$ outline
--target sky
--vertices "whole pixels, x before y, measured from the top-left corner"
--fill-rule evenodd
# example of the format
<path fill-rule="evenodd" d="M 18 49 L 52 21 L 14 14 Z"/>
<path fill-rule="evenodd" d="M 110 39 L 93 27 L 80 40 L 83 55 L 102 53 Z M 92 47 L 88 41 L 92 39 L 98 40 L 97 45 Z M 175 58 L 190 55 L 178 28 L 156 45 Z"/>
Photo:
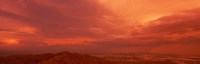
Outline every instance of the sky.
<path fill-rule="evenodd" d="M 5 50 L 19 51 L 40 52 L 51 52 L 68 51 L 90 53 L 135 53 L 139 52 L 156 53 L 168 54 L 191 55 L 200 55 L 200 3 L 199 5 L 200 0 L 1 0 L 0 5 L 0 52 L 3 52 Z"/>

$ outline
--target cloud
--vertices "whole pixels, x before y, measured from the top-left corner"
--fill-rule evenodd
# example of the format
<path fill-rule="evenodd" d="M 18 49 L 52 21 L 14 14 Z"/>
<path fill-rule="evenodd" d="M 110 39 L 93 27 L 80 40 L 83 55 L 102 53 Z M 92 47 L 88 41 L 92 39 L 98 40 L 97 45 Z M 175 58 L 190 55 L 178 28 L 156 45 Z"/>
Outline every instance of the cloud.
<path fill-rule="evenodd" d="M 111 38 L 116 37 L 114 36 L 123 35 L 124 30 L 120 28 L 125 28 L 121 26 L 118 26 L 123 24 L 123 23 L 122 19 L 118 16 L 113 13 L 105 7 L 96 1 L 88 0 L 78 0 L 74 1 L 68 0 L 42 0 L 44 1 L 38 0 L 20 0 L 16 1 L 8 0 L 3 0 L 2 7 L 0 11 L 0 18 L 3 19 L 0 24 L 0 37 L 2 41 L 4 38 L 8 38 L 17 39 L 21 47 L 14 49 L 21 50 L 19 49 L 28 50 L 34 49 L 34 47 L 42 48 L 46 49 L 51 48 L 58 45 L 67 45 L 62 47 L 64 47 L 68 46 L 74 39 L 74 43 L 78 42 L 79 43 L 85 43 L 89 41 L 93 41 L 102 39 Z M 55 44 L 54 46 L 48 45 L 50 44 Z M 72 43 L 71 46 L 69 47 L 73 47 Z M 57 49 L 56 46 L 55 49 Z"/>
<path fill-rule="evenodd" d="M 115 51 L 117 50 L 119 52 L 125 51 L 123 52 L 143 52 L 162 53 L 169 53 L 174 51 L 175 52 L 171 54 L 199 54 L 200 51 L 196 50 L 199 49 L 200 35 L 200 25 L 199 27 L 200 21 L 200 9 L 199 8 L 188 10 L 187 10 L 180 12 L 172 14 L 173 15 L 164 16 L 152 21 L 147 25 L 144 26 L 139 29 L 135 30 L 137 29 L 132 30 L 133 32 L 128 37 L 115 39 L 100 41 L 96 42 L 95 44 L 111 50 L 110 53 L 111 51 Z M 195 49 L 193 48 L 196 47 Z"/>
<path fill-rule="evenodd" d="M 2 19 L 0 22 L 0 39 L 9 38 L 18 40 L 18 41 L 22 47 L 16 48 L 18 50 L 22 49 L 23 50 L 29 50 L 34 49 L 36 50 L 41 49 L 51 51 L 48 49 L 53 49 L 56 51 L 61 51 L 66 50 L 88 52 L 86 51 L 95 52 L 136 52 L 134 51 L 141 52 L 152 52 L 165 50 L 167 51 L 170 46 L 176 48 L 176 44 L 178 48 L 173 51 L 180 51 L 186 48 L 191 49 L 184 45 L 189 43 L 191 48 L 194 45 L 199 45 L 198 43 L 200 39 L 200 18 L 199 20 L 200 14 L 200 9 L 198 8 L 190 10 L 186 10 L 181 12 L 174 13 L 171 15 L 165 16 L 161 15 L 161 17 L 155 20 L 151 21 L 146 21 L 147 23 L 146 25 L 138 26 L 137 22 L 133 20 L 132 16 L 130 17 L 125 17 L 118 15 L 97 1 L 89 0 L 78 0 L 74 1 L 70 0 L 21 0 L 14 1 L 10 0 L 2 0 L 1 8 L 0 13 L 0 19 Z M 130 13 L 138 13 L 138 14 L 133 15 L 133 17 L 140 15 L 140 17 L 146 16 L 145 11 L 146 13 L 146 9 L 139 13 L 138 11 Z M 136 24 L 128 24 L 127 18 L 131 18 L 131 21 Z M 138 18 L 135 20 L 143 20 Z M 0 41 L 0 46 L 3 45 Z M 121 11 L 127 10 L 126 8 Z M 171 14 L 171 11 L 167 12 Z M 70 44 L 74 42 L 76 44 Z M 153 12 L 158 12 L 150 10 Z"/>
<path fill-rule="evenodd" d="M 115 29 L 114 22 L 117 22 L 115 21 L 105 21 L 108 20 L 103 17 L 105 16 L 109 16 L 112 18 L 113 15 L 114 17 L 114 14 L 96 2 L 92 1 L 85 0 L 83 1 L 70 1 L 66 0 L 66 1 L 61 0 L 55 1 L 44 1 L 48 4 L 42 3 L 38 0 L 31 0 L 25 1 L 27 0 L 22 0 L 23 3 L 19 9 L 23 10 L 25 15 L 18 15 L 19 13 L 18 14 L 12 13 L 8 11 L 1 11 L 1 15 L 18 20 L 19 20 L 19 22 L 27 24 L 36 28 L 37 28 L 38 32 L 38 34 L 48 37 L 105 37 L 106 35 L 105 36 L 101 36 L 101 35 L 108 34 L 117 34 L 120 32 L 124 32 L 116 28 Z M 97 30 L 93 30 L 91 29 L 96 29 L 99 31 L 101 31 L 101 33 L 97 32 L 94 32 Z M 111 31 L 115 31 L 115 33 L 111 33 Z"/>
<path fill-rule="evenodd" d="M 148 28 L 146 28 L 146 30 L 154 32 L 167 32 L 174 33 L 178 32 L 178 33 L 187 31 L 191 30 L 198 31 L 200 29 L 199 24 L 198 26 L 200 19 L 199 20 L 200 13 L 199 15 L 200 11 L 199 13 L 200 9 L 198 8 L 196 9 L 191 10 L 180 12 L 181 13 L 176 13 L 176 14 L 160 18 L 149 24 Z"/>
<path fill-rule="evenodd" d="M 147 26 L 142 30 L 144 30 L 143 33 L 146 34 L 154 34 L 155 36 L 159 36 L 164 38 L 171 39 L 179 40 L 192 38 L 199 38 L 200 27 L 199 24 L 200 18 L 199 20 L 200 14 L 200 10 L 198 7 L 197 9 L 187 10 L 182 12 L 176 13 L 172 15 L 163 17 L 156 20 L 152 22 Z"/>

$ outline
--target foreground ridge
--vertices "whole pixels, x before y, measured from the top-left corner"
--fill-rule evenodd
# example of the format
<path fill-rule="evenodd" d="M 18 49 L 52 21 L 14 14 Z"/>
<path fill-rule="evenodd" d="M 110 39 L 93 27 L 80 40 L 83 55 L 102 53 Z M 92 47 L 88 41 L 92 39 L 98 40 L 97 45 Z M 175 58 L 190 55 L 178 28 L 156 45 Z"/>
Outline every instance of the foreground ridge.
<path fill-rule="evenodd" d="M 63 52 L 59 53 L 54 53 L 56 54 L 51 53 L 45 54 L 25 55 L 16 55 L 8 56 L 0 57 L 0 64 L 108 64 L 109 62 L 100 58 L 91 56 L 89 55 L 84 54 L 72 53 L 66 52 Z"/>

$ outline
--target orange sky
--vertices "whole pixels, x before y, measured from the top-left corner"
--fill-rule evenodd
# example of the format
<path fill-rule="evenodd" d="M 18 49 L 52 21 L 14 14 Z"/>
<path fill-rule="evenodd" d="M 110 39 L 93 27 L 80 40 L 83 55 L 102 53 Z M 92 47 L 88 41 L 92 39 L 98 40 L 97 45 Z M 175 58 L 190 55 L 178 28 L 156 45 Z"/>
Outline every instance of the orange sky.
<path fill-rule="evenodd" d="M 122 53 L 144 52 L 173 54 L 192 55 L 200 55 L 200 51 L 198 51 L 200 44 L 200 3 L 199 5 L 200 0 L 141 0 L 77 0 L 74 1 L 70 0 L 14 0 L 3 0 L 0 3 L 0 50 L 6 50 L 29 51 L 63 51 L 90 52 L 96 52 L 101 53 L 105 52 Z"/>
<path fill-rule="evenodd" d="M 171 14 L 175 12 L 179 12 L 186 9 L 191 9 L 195 8 L 200 7 L 199 0 L 175 0 L 171 1 L 165 0 L 100 0 L 100 2 L 102 2 L 104 4 L 110 9 L 117 14 L 122 16 L 131 22 L 140 22 L 138 23 L 143 22 L 141 23 L 145 22 L 149 22 L 149 20 L 154 20 L 160 17 Z"/>

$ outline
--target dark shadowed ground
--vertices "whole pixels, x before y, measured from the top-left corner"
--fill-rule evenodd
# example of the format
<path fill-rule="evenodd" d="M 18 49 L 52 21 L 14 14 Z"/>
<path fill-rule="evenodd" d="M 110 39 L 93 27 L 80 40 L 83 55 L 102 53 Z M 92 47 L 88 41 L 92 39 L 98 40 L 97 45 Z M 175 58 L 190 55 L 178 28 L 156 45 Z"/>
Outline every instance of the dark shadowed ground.
<path fill-rule="evenodd" d="M 93 55 L 93 56 L 86 54 L 72 53 L 66 52 L 62 52 L 60 53 L 51 53 L 41 54 L 19 55 L 1 56 L 0 59 L 0 64 L 184 64 L 199 64 L 200 62 L 200 58 L 196 57 L 183 57 L 172 55 L 156 55 L 150 54 L 132 55 L 127 56 L 113 55 L 100 55 L 102 56 L 97 55 Z"/>

